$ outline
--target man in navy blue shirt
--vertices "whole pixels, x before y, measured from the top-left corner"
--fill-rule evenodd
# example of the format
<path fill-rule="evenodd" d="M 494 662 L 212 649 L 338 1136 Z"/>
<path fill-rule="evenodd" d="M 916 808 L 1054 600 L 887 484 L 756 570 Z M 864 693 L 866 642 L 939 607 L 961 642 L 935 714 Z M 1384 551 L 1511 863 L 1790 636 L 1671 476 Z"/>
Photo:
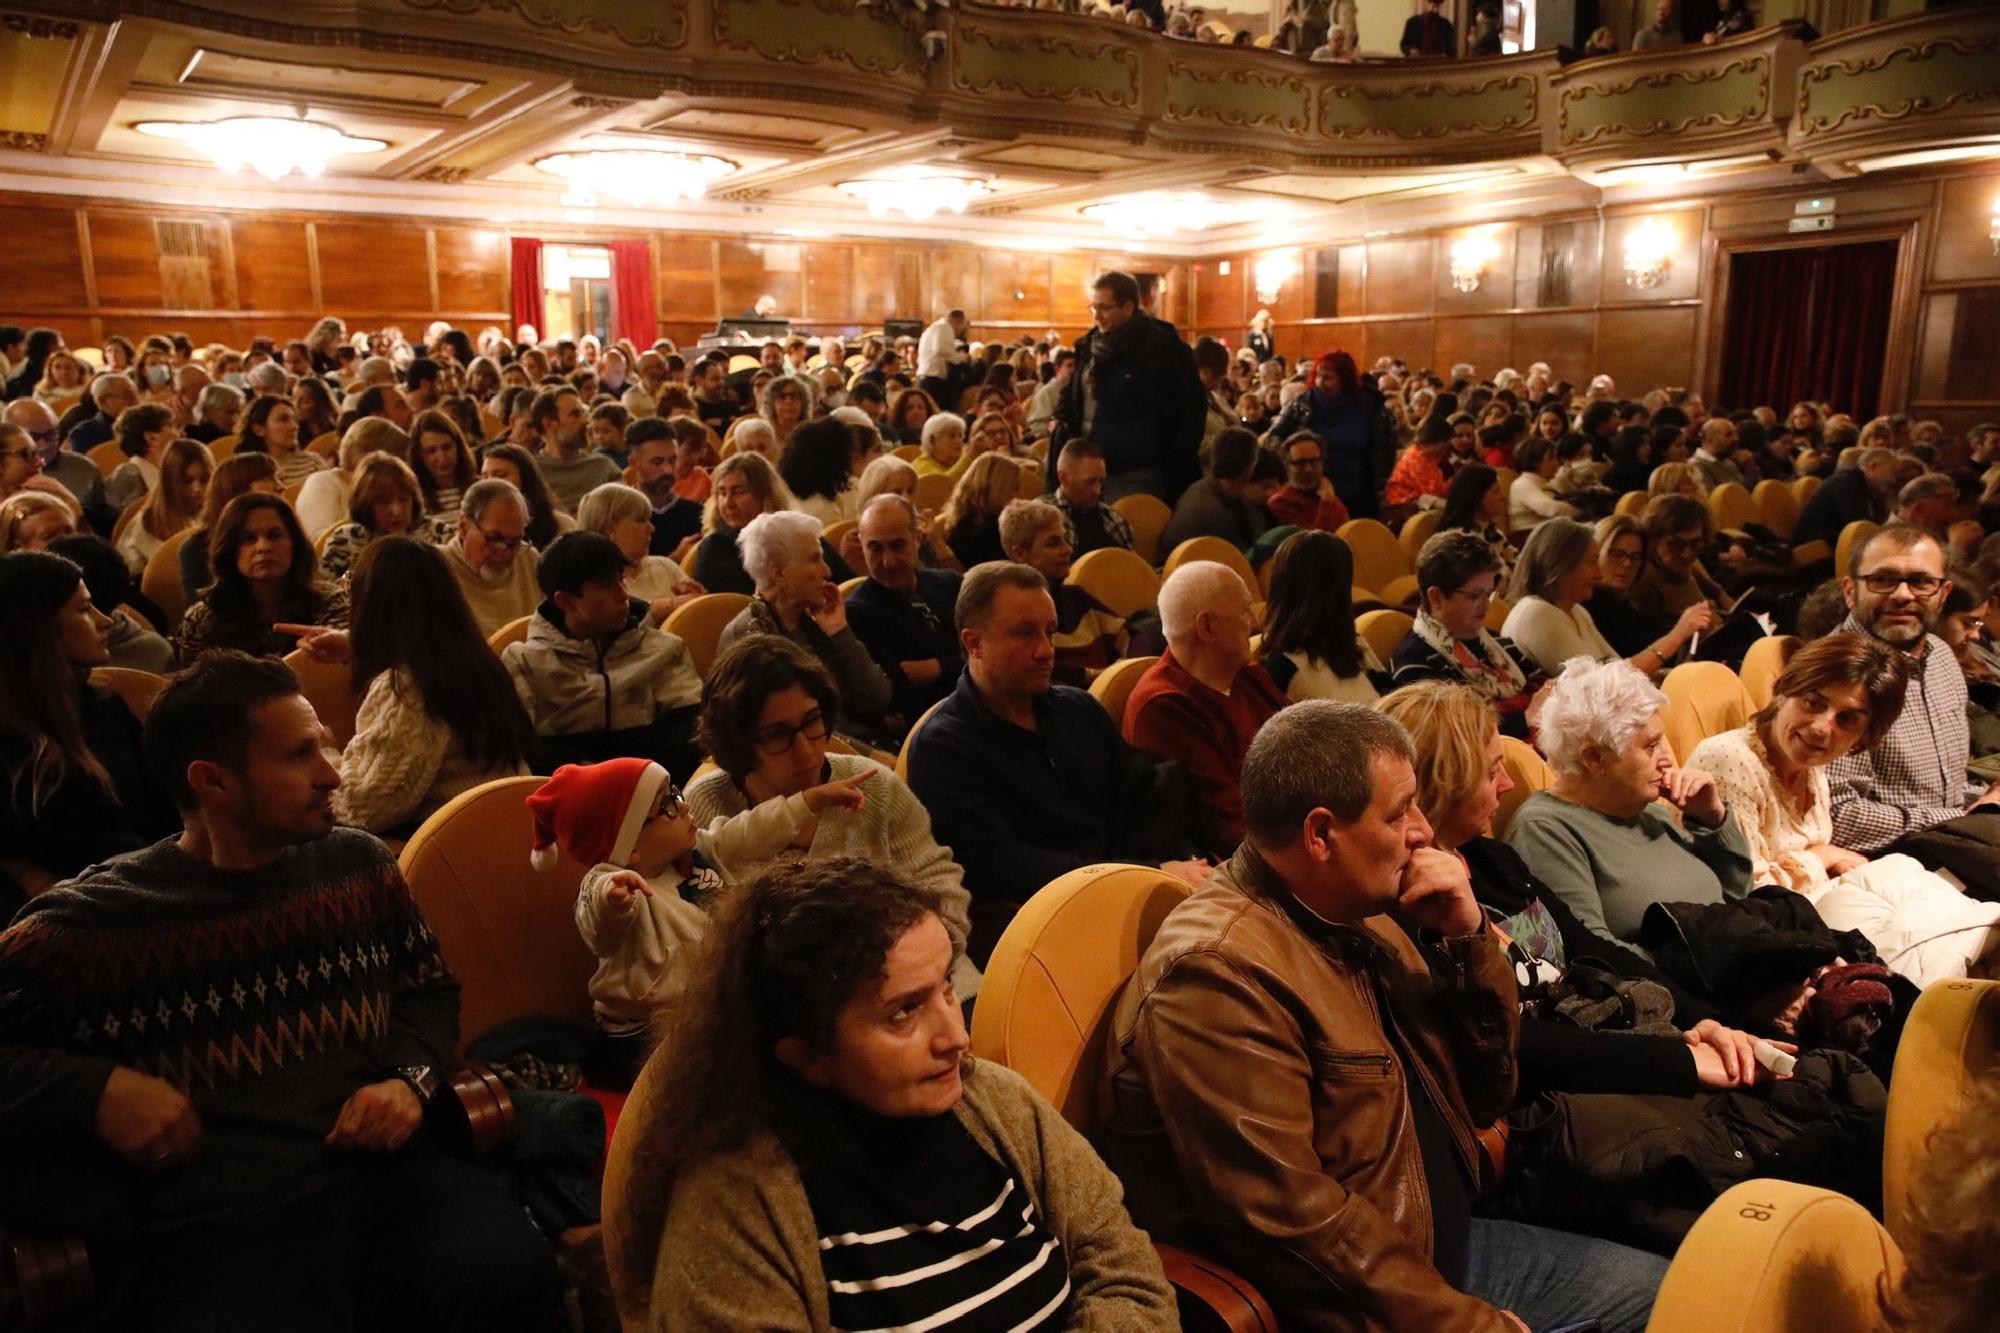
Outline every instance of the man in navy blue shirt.
<path fill-rule="evenodd" d="M 920 537 L 916 512 L 905 498 L 889 492 L 874 498 L 860 516 L 858 531 L 868 578 L 846 601 L 849 625 L 891 682 L 897 712 L 912 721 L 952 692 L 964 664 L 953 620 L 961 581 L 957 573 L 920 567 Z"/>

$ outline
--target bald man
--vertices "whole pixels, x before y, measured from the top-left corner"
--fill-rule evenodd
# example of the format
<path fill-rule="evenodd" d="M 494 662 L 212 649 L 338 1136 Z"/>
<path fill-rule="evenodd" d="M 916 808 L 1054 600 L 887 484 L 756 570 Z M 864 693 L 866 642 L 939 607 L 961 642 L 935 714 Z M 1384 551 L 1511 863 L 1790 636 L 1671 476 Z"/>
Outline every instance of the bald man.
<path fill-rule="evenodd" d="M 30 397 L 11 401 L 0 414 L 0 425 L 16 428 L 26 437 L 40 465 L 39 477 L 31 488 L 47 489 L 58 482 L 64 498 L 73 498 L 94 527 L 112 518 L 105 506 L 103 477 L 95 463 L 63 447 L 57 418 L 49 405 Z"/>
<path fill-rule="evenodd" d="M 1261 665 L 1252 661 L 1250 638 L 1257 629 L 1250 590 L 1235 571 L 1217 562 L 1195 561 L 1177 568 L 1160 587 L 1159 605 L 1168 651 L 1140 678 L 1124 712 L 1124 736 L 1133 746 L 1158 758 L 1179 761 L 1188 771 L 1195 787 L 1195 836 L 1202 851 L 1219 859 L 1233 854 L 1245 831 L 1240 779 L 1244 755 L 1260 727 L 1289 701 Z"/>

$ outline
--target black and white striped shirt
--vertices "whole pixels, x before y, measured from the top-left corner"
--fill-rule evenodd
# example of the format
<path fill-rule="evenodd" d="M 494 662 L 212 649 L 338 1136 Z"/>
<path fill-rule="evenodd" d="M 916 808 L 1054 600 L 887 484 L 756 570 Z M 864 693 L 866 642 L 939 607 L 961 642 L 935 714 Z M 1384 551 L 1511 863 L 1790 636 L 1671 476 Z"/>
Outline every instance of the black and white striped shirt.
<path fill-rule="evenodd" d="M 881 1121 L 862 1129 L 863 1153 L 842 1164 L 802 1172 L 815 1220 L 833 1327 L 852 1333 L 880 1330 L 1021 1330 L 1056 1330 L 1064 1326 L 1070 1293 L 1067 1256 L 1059 1240 L 1047 1229 L 1022 1183 L 977 1144 L 955 1114 L 932 1119 Z"/>

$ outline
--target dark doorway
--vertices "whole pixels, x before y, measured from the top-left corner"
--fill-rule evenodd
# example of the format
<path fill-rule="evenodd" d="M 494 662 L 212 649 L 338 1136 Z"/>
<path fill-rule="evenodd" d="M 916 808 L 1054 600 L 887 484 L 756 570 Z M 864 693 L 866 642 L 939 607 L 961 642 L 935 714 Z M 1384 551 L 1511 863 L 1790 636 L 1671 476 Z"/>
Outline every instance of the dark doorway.
<path fill-rule="evenodd" d="M 1899 241 L 1885 240 L 1850 244 L 1742 251 L 1730 255 L 1718 402 L 1734 410 L 1769 404 L 1782 415 L 1799 400 L 1825 401 L 1863 421 L 1877 415 L 1888 344 Z"/>

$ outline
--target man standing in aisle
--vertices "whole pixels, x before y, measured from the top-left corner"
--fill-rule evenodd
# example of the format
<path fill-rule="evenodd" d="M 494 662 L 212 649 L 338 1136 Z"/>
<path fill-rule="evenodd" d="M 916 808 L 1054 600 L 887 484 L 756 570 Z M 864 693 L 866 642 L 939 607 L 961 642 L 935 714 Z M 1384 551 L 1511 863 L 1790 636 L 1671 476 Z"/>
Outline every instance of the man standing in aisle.
<path fill-rule="evenodd" d="M 1199 452 L 1204 426 L 1205 395 L 1192 352 L 1172 325 L 1141 310 L 1139 285 L 1131 275 L 1114 271 L 1100 275 L 1093 287 L 1091 307 L 1096 329 L 1080 342 L 1075 370 L 1051 422 L 1051 448 L 1058 448 L 1073 435 L 1086 435 L 1102 450 L 1108 472 L 1103 498 L 1110 502 L 1141 491 L 1157 495 L 1171 505 L 1200 474 Z"/>
<path fill-rule="evenodd" d="M 932 399 L 941 411 L 957 412 L 957 395 L 963 388 L 961 376 L 967 357 L 959 345 L 969 327 L 965 311 L 954 309 L 926 328 L 919 342 L 917 356 L 919 385 Z"/>

